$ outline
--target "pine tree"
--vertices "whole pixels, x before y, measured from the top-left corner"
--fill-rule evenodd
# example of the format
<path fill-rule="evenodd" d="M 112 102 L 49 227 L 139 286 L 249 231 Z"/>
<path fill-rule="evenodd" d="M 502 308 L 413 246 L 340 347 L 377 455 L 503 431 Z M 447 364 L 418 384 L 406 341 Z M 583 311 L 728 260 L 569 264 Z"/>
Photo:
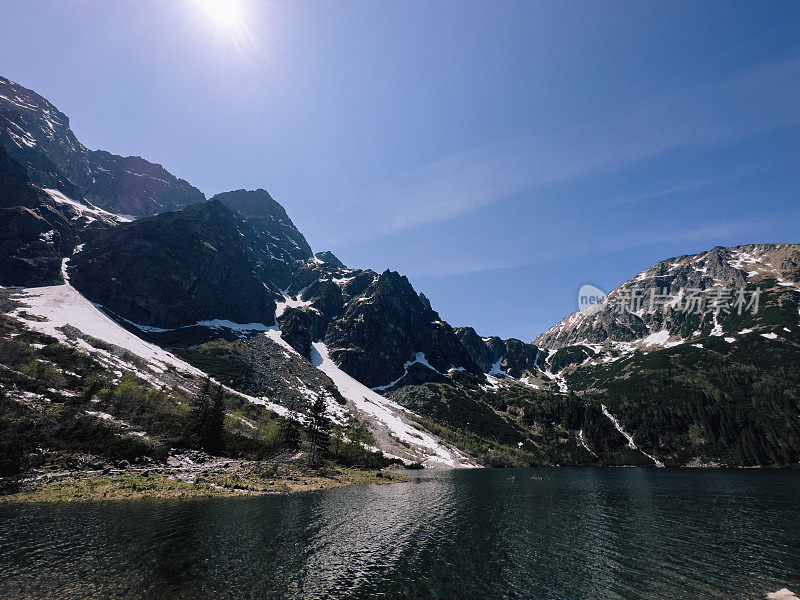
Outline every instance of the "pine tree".
<path fill-rule="evenodd" d="M 289 450 L 296 451 L 301 448 L 301 435 L 297 420 L 293 418 L 294 414 L 290 413 L 283 423 L 282 440 L 282 445 Z"/>
<path fill-rule="evenodd" d="M 211 401 L 211 385 L 210 378 L 206 378 L 199 392 L 194 401 L 189 427 L 190 431 L 190 438 L 192 445 L 202 447 L 207 436 L 207 430 Z"/>
<path fill-rule="evenodd" d="M 340 450 L 342 444 L 344 440 L 344 430 L 343 426 L 335 423 L 332 427 L 332 431 L 330 439 L 331 444 L 331 448 L 334 457 L 338 457 Z"/>
<path fill-rule="evenodd" d="M 221 385 L 212 390 L 211 380 L 207 377 L 195 401 L 190 426 L 190 438 L 193 445 L 199 447 L 212 454 L 220 454 L 223 450 L 223 433 L 225 412 L 224 407 L 224 400 L 225 392 Z"/>
<path fill-rule="evenodd" d="M 312 465 L 319 465 L 326 454 L 330 440 L 331 422 L 326 413 L 326 407 L 324 397 L 319 395 L 312 405 L 307 416 L 306 426 L 309 434 L 310 450 L 310 461 Z"/>
<path fill-rule="evenodd" d="M 225 413 L 224 402 L 225 391 L 220 384 L 216 390 L 208 415 L 208 424 L 206 432 L 206 437 L 203 445 L 205 450 L 210 453 L 216 455 L 222 453 L 224 447 L 223 434 Z"/>
<path fill-rule="evenodd" d="M 282 426 L 282 446 L 287 449 L 293 451 L 297 451 L 301 449 L 302 445 L 302 438 L 299 425 L 300 419 L 296 410 L 296 402 L 294 398 L 290 398 L 288 405 L 289 411 Z"/>

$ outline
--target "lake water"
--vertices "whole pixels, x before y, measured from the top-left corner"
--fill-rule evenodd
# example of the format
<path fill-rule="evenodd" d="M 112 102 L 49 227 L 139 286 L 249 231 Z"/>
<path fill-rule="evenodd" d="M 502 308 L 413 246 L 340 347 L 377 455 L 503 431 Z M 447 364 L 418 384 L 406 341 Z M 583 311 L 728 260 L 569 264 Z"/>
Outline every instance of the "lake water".
<path fill-rule="evenodd" d="M 380 486 L 360 486 L 299 495 L 180 501 L 0 506 L 0 598 L 262 599 L 280 598 L 539 599 L 763 599 L 766 593 L 787 586 L 800 594 L 800 472 L 627 469 L 539 469 L 420 472 L 417 482 Z"/>

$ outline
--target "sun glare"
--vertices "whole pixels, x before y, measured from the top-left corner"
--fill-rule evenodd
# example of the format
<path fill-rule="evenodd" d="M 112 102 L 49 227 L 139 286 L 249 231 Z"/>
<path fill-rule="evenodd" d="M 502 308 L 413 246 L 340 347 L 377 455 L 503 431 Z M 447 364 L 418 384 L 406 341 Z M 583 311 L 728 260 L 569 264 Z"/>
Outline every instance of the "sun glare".
<path fill-rule="evenodd" d="M 235 33 L 242 28 L 246 26 L 245 19 L 243 2 L 240 0 L 196 0 L 198 8 L 203 14 L 206 19 L 217 29 L 230 33 Z"/>
<path fill-rule="evenodd" d="M 231 51 L 241 56 L 249 55 L 258 50 L 258 45 L 253 29 L 258 17 L 258 11 L 253 0 L 187 0 L 192 15 L 199 21 L 204 22 L 206 27 L 218 41 L 217 47 L 221 50 L 225 45 Z"/>

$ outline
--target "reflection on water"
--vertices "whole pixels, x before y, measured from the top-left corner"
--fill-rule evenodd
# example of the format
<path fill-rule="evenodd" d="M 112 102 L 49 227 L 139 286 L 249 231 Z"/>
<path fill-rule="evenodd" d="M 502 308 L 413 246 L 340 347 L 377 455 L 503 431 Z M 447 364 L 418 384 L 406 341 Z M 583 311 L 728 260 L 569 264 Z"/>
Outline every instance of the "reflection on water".
<path fill-rule="evenodd" d="M 416 483 L 356 487 L 299 495 L 170 502 L 157 501 L 51 506 L 3 506 L 0 510 L 0 598 L 144 598 L 151 600 L 181 598 L 427 598 L 668 599 L 757 598 L 785 586 L 800 588 L 800 473 L 781 471 L 703 471 L 635 469 L 531 469 L 424 472 Z"/>

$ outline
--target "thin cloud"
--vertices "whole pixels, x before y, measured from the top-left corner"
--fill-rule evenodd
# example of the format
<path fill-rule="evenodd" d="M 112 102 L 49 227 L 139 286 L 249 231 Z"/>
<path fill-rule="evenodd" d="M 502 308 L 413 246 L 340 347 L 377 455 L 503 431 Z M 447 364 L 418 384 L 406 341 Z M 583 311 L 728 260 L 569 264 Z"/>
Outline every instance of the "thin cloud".
<path fill-rule="evenodd" d="M 584 177 L 593 173 L 613 171 L 668 150 L 684 146 L 712 146 L 769 131 L 797 125 L 796 95 L 785 93 L 786 82 L 795 79 L 800 61 L 794 59 L 740 73 L 726 80 L 706 84 L 653 100 L 625 115 L 594 120 L 580 125 L 490 145 L 448 157 L 410 172 L 380 188 L 365 194 L 366 200 L 354 206 L 364 227 L 336 245 L 369 240 L 420 225 L 447 220 L 542 185 Z"/>
<path fill-rule="evenodd" d="M 426 277 L 455 276 L 496 271 L 521 269 L 563 260 L 592 256 L 598 254 L 597 247 L 603 247 L 603 253 L 613 253 L 677 241 L 686 242 L 708 242 L 708 249 L 724 240 L 751 239 L 753 244 L 757 241 L 753 237 L 770 231 L 784 223 L 785 219 L 773 216 L 734 219 L 707 226 L 689 229 L 677 227 L 673 229 L 654 228 L 642 231 L 628 233 L 624 236 L 614 236 L 601 241 L 592 240 L 581 245 L 570 244 L 566 249 L 538 251 L 534 260 L 516 261 L 494 261 L 482 259 L 473 260 L 463 257 L 455 261 L 445 259 L 440 263 L 425 262 L 421 268 L 410 268 L 407 274 L 411 277 Z"/>

